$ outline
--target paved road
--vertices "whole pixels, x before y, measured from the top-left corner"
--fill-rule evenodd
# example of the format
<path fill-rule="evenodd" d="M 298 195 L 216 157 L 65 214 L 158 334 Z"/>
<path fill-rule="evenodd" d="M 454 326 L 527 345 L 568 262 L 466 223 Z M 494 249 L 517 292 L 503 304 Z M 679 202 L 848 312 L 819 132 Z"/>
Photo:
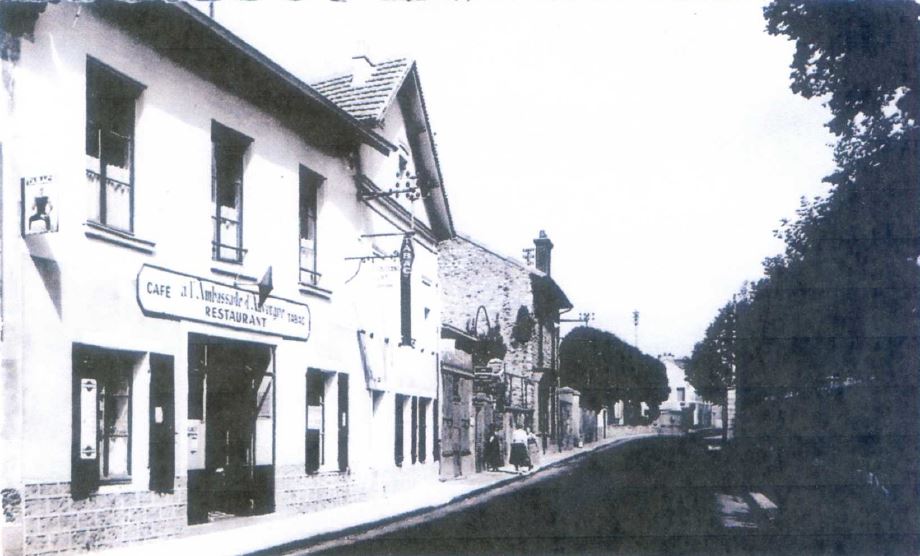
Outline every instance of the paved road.
<path fill-rule="evenodd" d="M 707 473 L 701 473 L 712 461 L 704 446 L 686 439 L 663 437 L 638 441 L 604 450 L 537 473 L 524 480 L 469 499 L 460 504 L 369 531 L 345 540 L 341 539 L 313 547 L 310 552 L 326 554 L 542 554 L 556 552 L 575 554 L 598 553 L 718 553 L 721 545 L 735 550 L 744 544 L 744 538 L 722 526 L 716 507 L 714 489 Z"/>
<path fill-rule="evenodd" d="M 872 554 L 901 552 L 883 549 L 871 536 L 856 535 L 841 542 L 842 535 L 821 536 L 799 531 L 784 535 L 774 515 L 758 509 L 750 488 L 741 488 L 726 476 L 720 453 L 707 450 L 705 443 L 687 438 L 659 437 L 608 448 L 535 473 L 526 479 L 471 498 L 457 504 L 348 537 L 329 541 L 299 552 L 335 555 L 358 554 L 669 554 L 789 554 L 848 553 Z"/>

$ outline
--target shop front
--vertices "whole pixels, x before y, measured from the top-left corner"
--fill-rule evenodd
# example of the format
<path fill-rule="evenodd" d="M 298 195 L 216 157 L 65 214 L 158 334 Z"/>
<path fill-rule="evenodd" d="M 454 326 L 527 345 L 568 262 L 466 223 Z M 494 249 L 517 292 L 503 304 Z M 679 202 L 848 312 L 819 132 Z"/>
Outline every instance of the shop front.
<path fill-rule="evenodd" d="M 186 350 L 187 396 L 185 421 L 187 476 L 187 521 L 190 525 L 210 522 L 236 516 L 258 515 L 273 512 L 275 508 L 276 409 L 275 382 L 278 347 L 283 344 L 303 344 L 310 336 L 310 312 L 307 305 L 269 295 L 262 287 L 245 288 L 145 264 L 138 274 L 136 298 L 145 316 L 182 321 L 181 349 Z"/>

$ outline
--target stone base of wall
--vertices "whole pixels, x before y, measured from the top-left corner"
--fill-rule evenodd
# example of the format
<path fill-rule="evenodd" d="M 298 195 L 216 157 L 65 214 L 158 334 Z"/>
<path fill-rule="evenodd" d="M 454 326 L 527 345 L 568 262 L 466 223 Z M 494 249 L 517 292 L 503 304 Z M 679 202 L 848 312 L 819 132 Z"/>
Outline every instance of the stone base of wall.
<path fill-rule="evenodd" d="M 129 544 L 145 540 L 175 536 L 186 528 L 186 491 L 184 478 L 177 478 L 175 493 L 161 494 L 149 491 L 107 492 L 104 485 L 101 492 L 80 500 L 74 500 L 70 494 L 70 484 L 66 482 L 34 484 L 26 484 L 24 495 L 24 555 L 41 555 L 90 550 Z"/>
<path fill-rule="evenodd" d="M 306 474 L 301 466 L 284 466 L 276 469 L 276 513 L 308 513 L 364 500 L 368 495 L 366 482 L 348 472 L 324 472 L 313 474 Z"/>

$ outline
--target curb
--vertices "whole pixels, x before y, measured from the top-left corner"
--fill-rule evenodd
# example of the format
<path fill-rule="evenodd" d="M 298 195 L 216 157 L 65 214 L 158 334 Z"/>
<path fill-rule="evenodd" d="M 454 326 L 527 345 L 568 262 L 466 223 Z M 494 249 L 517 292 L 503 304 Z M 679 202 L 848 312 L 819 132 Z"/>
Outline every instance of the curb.
<path fill-rule="evenodd" d="M 594 446 L 587 450 L 583 450 L 538 468 L 531 473 L 511 476 L 475 488 L 444 501 L 418 507 L 402 513 L 332 531 L 311 536 L 306 538 L 261 549 L 246 554 L 257 556 L 281 553 L 298 550 L 306 550 L 326 542 L 360 533 L 445 508 L 495 489 L 536 476 L 542 472 L 582 459 L 602 450 L 614 448 L 637 440 L 661 437 L 656 433 L 646 433 L 616 439 L 604 444 Z"/>

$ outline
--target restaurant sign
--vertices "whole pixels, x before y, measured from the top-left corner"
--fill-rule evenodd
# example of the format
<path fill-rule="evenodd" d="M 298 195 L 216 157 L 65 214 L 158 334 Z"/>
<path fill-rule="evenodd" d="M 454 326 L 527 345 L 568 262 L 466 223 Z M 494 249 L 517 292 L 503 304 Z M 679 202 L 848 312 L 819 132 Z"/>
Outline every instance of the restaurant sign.
<path fill-rule="evenodd" d="M 195 321 L 296 339 L 307 340 L 310 334 L 310 309 L 305 304 L 269 295 L 261 305 L 258 291 L 249 291 L 204 278 L 176 272 L 151 265 L 143 265 L 138 275 L 137 286 L 137 296 L 140 307 L 147 314 Z"/>

